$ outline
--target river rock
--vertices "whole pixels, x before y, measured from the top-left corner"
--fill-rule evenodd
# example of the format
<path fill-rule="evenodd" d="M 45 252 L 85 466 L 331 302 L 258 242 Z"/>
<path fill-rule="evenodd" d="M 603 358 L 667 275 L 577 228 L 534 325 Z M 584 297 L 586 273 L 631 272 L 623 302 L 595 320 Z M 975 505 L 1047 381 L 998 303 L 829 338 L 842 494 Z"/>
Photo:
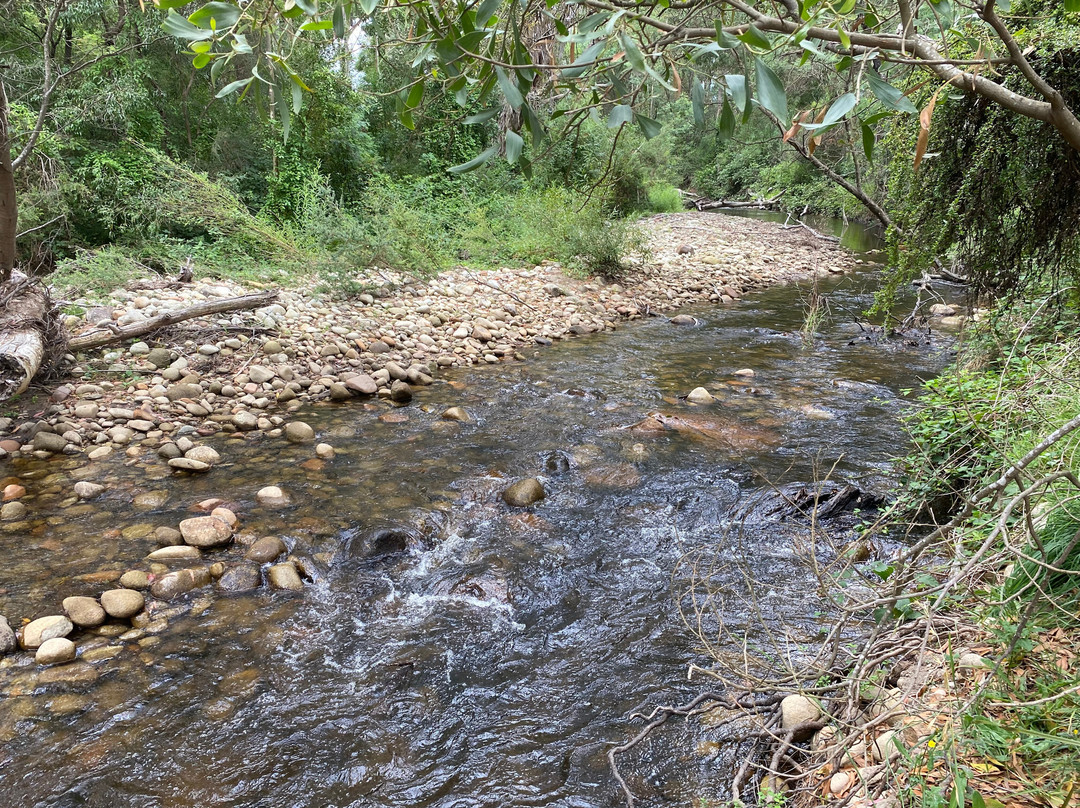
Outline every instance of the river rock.
<path fill-rule="evenodd" d="M 696 387 L 686 397 L 687 402 L 694 404 L 708 404 L 714 402 L 715 398 L 708 390 L 703 387 Z"/>
<path fill-rule="evenodd" d="M 789 731 L 798 725 L 806 722 L 817 721 L 822 715 L 819 705 L 814 700 L 802 695 L 795 694 L 785 697 L 781 702 L 782 728 Z"/>
<path fill-rule="evenodd" d="M 261 582 L 261 573 L 258 565 L 251 563 L 241 563 L 226 569 L 218 581 L 218 587 L 227 592 L 236 592 L 249 591 L 258 587 Z"/>
<path fill-rule="evenodd" d="M 152 561 L 166 561 L 196 559 L 201 557 L 201 553 L 198 547 L 183 545 L 175 545 L 162 547 L 148 554 L 146 558 Z"/>
<path fill-rule="evenodd" d="M 287 551 L 287 547 L 280 538 L 273 536 L 267 536 L 259 539 L 250 547 L 245 555 L 246 559 L 259 563 L 268 563 L 275 560 Z"/>
<path fill-rule="evenodd" d="M 748 368 L 745 368 L 734 371 L 733 375 L 737 377 L 748 378 L 752 378 L 756 376 L 755 370 Z"/>
<path fill-rule="evenodd" d="M 146 356 L 146 360 L 151 364 L 158 368 L 164 368 L 169 366 L 173 360 L 173 354 L 170 350 L 158 347 L 151 350 Z"/>
<path fill-rule="evenodd" d="M 277 486 L 266 486 L 257 492 L 256 498 L 259 503 L 265 506 L 275 508 L 284 507 L 289 504 L 289 498 L 281 488 Z"/>
<path fill-rule="evenodd" d="M 105 491 L 105 486 L 87 481 L 78 481 L 73 487 L 74 493 L 81 499 L 86 500 L 95 498 Z"/>
<path fill-rule="evenodd" d="M 248 378 L 256 384 L 262 384 L 270 381 L 275 378 L 277 374 L 272 370 L 261 366 L 255 365 L 248 369 Z"/>
<path fill-rule="evenodd" d="M 329 385 L 330 398 L 332 401 L 341 402 L 347 401 L 352 398 L 352 394 L 348 388 L 343 384 L 335 382 Z"/>
<path fill-rule="evenodd" d="M 82 627 L 95 627 L 101 625 L 106 620 L 106 612 L 95 598 L 81 596 L 66 597 L 62 603 L 63 609 L 74 625 Z"/>
<path fill-rule="evenodd" d="M 931 316 L 938 317 L 948 317 L 957 315 L 957 310 L 953 305 L 942 303 L 935 303 L 930 306 L 929 312 Z"/>
<path fill-rule="evenodd" d="M 207 446 L 196 446 L 183 454 L 185 458 L 203 463 L 208 465 L 213 465 L 220 461 L 220 454 L 212 448 Z"/>
<path fill-rule="evenodd" d="M 246 410 L 240 410 L 232 416 L 231 421 L 240 431 L 250 431 L 258 428 L 258 418 L 252 413 Z"/>
<path fill-rule="evenodd" d="M 454 421 L 464 423 L 470 422 L 470 418 L 465 409 L 459 406 L 455 406 L 449 408 L 443 412 L 442 417 L 443 420 Z"/>
<path fill-rule="evenodd" d="M 144 607 L 145 603 L 143 595 L 139 592 L 129 588 L 123 588 L 105 591 L 101 596 L 101 605 L 110 616 L 119 619 L 127 619 L 139 613 Z"/>
<path fill-rule="evenodd" d="M 154 529 L 154 538 L 157 544 L 161 547 L 167 547 L 181 545 L 183 544 L 183 537 L 178 529 L 167 526 L 160 526 Z"/>
<path fill-rule="evenodd" d="M 11 628 L 6 618 L 0 615 L 0 656 L 10 653 L 18 648 L 18 642 L 15 633 Z"/>
<path fill-rule="evenodd" d="M 194 589 L 208 585 L 211 581 L 209 570 L 203 567 L 189 568 L 167 573 L 154 581 L 151 585 L 151 594 L 155 597 L 162 600 L 171 600 Z"/>
<path fill-rule="evenodd" d="M 693 316 L 685 314 L 680 314 L 670 318 L 669 322 L 674 325 L 684 326 L 687 325 L 694 325 L 698 324 L 698 320 Z"/>
<path fill-rule="evenodd" d="M 181 399 L 198 399 L 202 397 L 203 393 L 201 385 L 192 383 L 177 383 L 171 385 L 167 388 L 166 395 L 170 401 L 177 401 Z"/>
<path fill-rule="evenodd" d="M 332 445 L 325 443 L 320 443 L 315 448 L 316 456 L 322 459 L 332 459 L 335 455 L 335 450 Z"/>
<path fill-rule="evenodd" d="M 400 380 L 396 380 L 392 383 L 390 396 L 391 400 L 397 403 L 406 403 L 412 400 L 413 394 L 411 386 L 406 382 Z"/>
<path fill-rule="evenodd" d="M 19 499 L 26 495 L 26 490 L 24 486 L 13 483 L 4 487 L 2 497 L 2 502 L 7 502 Z"/>
<path fill-rule="evenodd" d="M 20 501 L 12 501 L 3 504 L 0 508 L 0 520 L 5 521 L 18 521 L 24 519 L 27 514 L 28 510 L 25 504 Z"/>
<path fill-rule="evenodd" d="M 502 495 L 503 500 L 508 504 L 515 507 L 525 507 L 533 504 L 545 498 L 546 493 L 540 481 L 535 478 L 526 478 L 513 484 L 504 491 Z"/>
<path fill-rule="evenodd" d="M 35 662 L 40 665 L 53 665 L 73 661 L 76 657 L 76 646 L 71 640 L 61 637 L 55 637 L 42 642 L 35 655 Z"/>
<path fill-rule="evenodd" d="M 123 587 L 136 590 L 146 590 L 149 586 L 149 576 L 147 572 L 142 570 L 129 570 L 123 574 L 119 580 L 119 584 Z"/>
<path fill-rule="evenodd" d="M 179 528 L 182 536 L 186 544 L 200 548 L 213 548 L 229 544 L 232 540 L 232 529 L 225 521 L 213 516 L 205 516 L 203 517 L 194 517 L 181 521 Z"/>
<path fill-rule="evenodd" d="M 295 591 L 299 591 L 303 589 L 303 583 L 295 566 L 290 561 L 270 567 L 268 571 L 268 578 L 270 586 L 275 589 Z"/>
<path fill-rule="evenodd" d="M 378 386 L 375 380 L 370 376 L 366 374 L 361 374 L 351 377 L 344 382 L 344 386 L 350 390 L 359 394 L 368 396 L 375 395 L 378 390 Z"/>
<path fill-rule="evenodd" d="M 47 640 L 58 637 L 66 637 L 73 629 L 73 624 L 67 617 L 60 615 L 50 615 L 35 620 L 23 627 L 21 640 L 21 644 L 24 649 L 31 650 L 37 649 Z"/>
<path fill-rule="evenodd" d="M 168 460 L 168 464 L 171 468 L 182 471 L 186 471 L 196 473 L 204 473 L 210 470 L 210 464 L 188 457 L 179 457 Z"/>
<path fill-rule="evenodd" d="M 36 434 L 33 439 L 32 446 L 35 451 L 44 451 L 54 453 L 62 453 L 69 442 L 63 436 L 50 432 L 41 431 Z"/>
<path fill-rule="evenodd" d="M 231 528 L 235 529 L 239 520 L 235 513 L 230 509 L 218 506 L 212 510 L 210 515 L 220 519 L 230 526 Z"/>
<path fill-rule="evenodd" d="M 292 443 L 305 443 L 314 440 L 315 436 L 315 432 L 313 428 L 305 422 L 299 421 L 293 421 L 285 425 L 285 436 L 288 441 Z"/>

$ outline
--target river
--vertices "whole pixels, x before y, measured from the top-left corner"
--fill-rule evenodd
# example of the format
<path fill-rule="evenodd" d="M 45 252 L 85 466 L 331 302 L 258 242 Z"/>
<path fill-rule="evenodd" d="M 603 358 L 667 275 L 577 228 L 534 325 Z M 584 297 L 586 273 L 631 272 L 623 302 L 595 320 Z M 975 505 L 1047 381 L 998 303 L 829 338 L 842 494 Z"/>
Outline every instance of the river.
<path fill-rule="evenodd" d="M 177 808 L 191 806 L 490 808 L 509 806 L 604 808 L 622 804 L 604 754 L 637 730 L 627 716 L 648 704 L 681 702 L 705 685 L 686 679 L 687 665 L 711 662 L 674 609 L 692 557 L 715 559 L 714 581 L 734 593 L 724 607 L 729 629 L 755 636 L 761 629 L 737 597 L 751 576 L 769 625 L 812 640 L 821 607 L 792 547 L 804 528 L 796 522 L 739 523 L 740 505 L 772 484 L 811 481 L 835 465 L 834 476 L 875 492 L 890 489 L 893 457 L 903 452 L 901 391 L 934 374 L 948 357 L 942 347 L 869 339 L 852 321 L 868 305 L 876 274 L 870 270 L 821 282 L 833 315 L 813 338 L 800 334 L 807 286 L 777 287 L 728 306 L 693 309 L 699 325 L 678 327 L 661 317 L 547 348 L 528 361 L 450 373 L 401 410 L 382 404 L 312 407 L 302 415 L 338 453 L 315 463 L 309 449 L 270 439 L 214 439 L 225 463 L 203 478 L 153 479 L 118 456 L 110 473 L 116 497 L 159 491 L 140 509 L 79 504 L 68 493 L 79 460 L 22 461 L 14 473 L 39 487 L 33 538 L 5 548 L 0 611 L 9 614 L 43 613 L 68 594 L 83 594 L 94 571 L 130 568 L 153 547 L 152 527 L 177 524 L 199 500 L 220 496 L 235 506 L 245 532 L 280 536 L 318 572 L 299 596 L 268 591 L 228 596 L 201 590 L 140 633 L 79 640 L 84 660 L 51 682 L 26 662 L 0 669 L 0 782 L 5 806 Z M 707 805 L 724 797 L 724 764 L 702 723 L 673 721 L 625 759 L 624 770 L 642 805 Z M 508 509 L 498 495 L 514 478 L 537 475 L 548 496 L 529 510 Z M 629 428 L 656 413 L 689 420 L 703 428 L 655 430 Z M 255 492 L 279 484 L 293 499 L 289 509 L 269 510 L 255 504 Z M 695 408 L 678 398 L 699 385 L 711 389 L 718 402 Z M 449 405 L 467 409 L 469 424 L 440 420 Z"/>

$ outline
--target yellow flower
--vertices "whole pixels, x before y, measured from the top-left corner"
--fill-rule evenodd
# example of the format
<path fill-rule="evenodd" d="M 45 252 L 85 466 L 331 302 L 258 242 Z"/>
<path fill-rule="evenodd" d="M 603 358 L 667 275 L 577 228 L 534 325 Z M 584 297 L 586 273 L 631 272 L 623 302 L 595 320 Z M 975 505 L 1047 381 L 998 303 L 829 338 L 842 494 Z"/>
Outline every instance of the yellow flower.
<path fill-rule="evenodd" d="M 932 749 L 936 747 L 936 741 L 932 740 L 927 741 L 927 746 Z"/>

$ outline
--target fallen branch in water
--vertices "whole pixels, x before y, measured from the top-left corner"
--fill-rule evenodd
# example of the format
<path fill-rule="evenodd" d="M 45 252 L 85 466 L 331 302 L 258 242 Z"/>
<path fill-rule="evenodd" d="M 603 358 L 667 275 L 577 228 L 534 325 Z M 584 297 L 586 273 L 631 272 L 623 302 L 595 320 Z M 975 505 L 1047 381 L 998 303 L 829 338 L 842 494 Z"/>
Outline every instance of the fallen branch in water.
<path fill-rule="evenodd" d="M 276 290 L 266 292 L 200 303 L 188 308 L 159 315 L 142 322 L 123 327 L 113 326 L 106 330 L 100 330 L 71 339 L 69 343 L 70 349 L 74 351 L 91 349 L 141 336 L 161 328 L 191 319 L 231 311 L 260 308 L 273 302 L 277 296 Z"/>

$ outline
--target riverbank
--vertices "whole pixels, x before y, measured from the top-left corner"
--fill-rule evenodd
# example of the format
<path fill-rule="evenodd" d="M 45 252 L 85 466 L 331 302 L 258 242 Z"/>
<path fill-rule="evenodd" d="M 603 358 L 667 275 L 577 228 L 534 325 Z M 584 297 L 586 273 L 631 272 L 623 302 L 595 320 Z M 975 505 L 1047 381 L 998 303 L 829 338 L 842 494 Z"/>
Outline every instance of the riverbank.
<path fill-rule="evenodd" d="M 283 289 L 274 305 L 225 317 L 188 321 L 148 339 L 73 356 L 69 376 L 11 403 L 0 423 L 0 457 L 88 452 L 93 459 L 116 449 L 157 450 L 164 460 L 182 460 L 174 442 L 184 434 L 257 431 L 279 436 L 290 414 L 307 403 L 379 396 L 407 402 L 415 387 L 430 384 L 441 369 L 522 359 L 554 341 L 616 328 L 619 322 L 670 312 L 684 305 L 707 302 L 729 303 L 754 290 L 815 275 L 842 273 L 853 269 L 857 260 L 842 249 L 801 230 L 785 230 L 776 224 L 706 213 L 678 213 L 652 217 L 641 224 L 648 236 L 648 255 L 631 257 L 626 278 L 620 284 L 570 276 L 557 264 L 476 273 L 462 266 L 424 283 L 384 271 L 369 271 L 362 280 L 372 290 L 346 302 L 319 297 L 309 288 Z M 103 299 L 83 298 L 66 302 L 67 326 L 73 335 L 135 323 L 160 313 L 257 290 L 236 283 L 208 279 L 173 287 L 149 277 Z M 199 465 L 178 464 L 190 471 L 206 470 Z"/>

